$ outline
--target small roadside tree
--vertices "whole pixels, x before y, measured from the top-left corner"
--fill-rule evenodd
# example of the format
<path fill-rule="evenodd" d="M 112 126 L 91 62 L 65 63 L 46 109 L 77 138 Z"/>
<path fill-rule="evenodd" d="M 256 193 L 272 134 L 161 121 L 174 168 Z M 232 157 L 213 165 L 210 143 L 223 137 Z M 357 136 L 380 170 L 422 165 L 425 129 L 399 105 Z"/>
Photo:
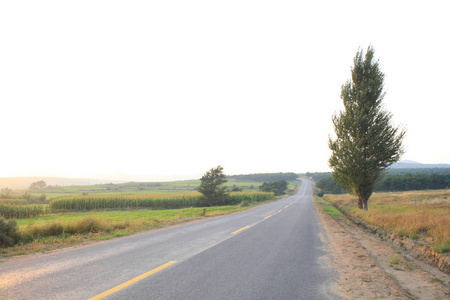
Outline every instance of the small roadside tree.
<path fill-rule="evenodd" d="M 377 181 L 387 167 L 398 161 L 403 153 L 402 141 L 406 132 L 391 125 L 392 114 L 383 109 L 382 104 L 385 95 L 383 88 L 384 74 L 380 71 L 378 61 L 374 61 L 374 49 L 369 45 L 365 57 L 362 50 L 357 53 L 354 59 L 354 65 L 351 71 L 351 79 L 344 84 L 341 89 L 341 97 L 345 109 L 332 117 L 336 138 L 329 137 L 329 148 L 333 151 L 328 163 L 333 171 L 332 176 L 340 184 L 346 187 L 350 193 L 358 197 L 358 205 L 360 209 L 368 210 L 368 202 Z"/>
<path fill-rule="evenodd" d="M 213 168 L 208 171 L 202 176 L 200 186 L 196 189 L 204 195 L 205 200 L 210 206 L 222 204 L 224 199 L 227 197 L 227 190 L 224 184 L 228 181 L 223 171 L 223 167 L 219 165 L 215 168 Z"/>

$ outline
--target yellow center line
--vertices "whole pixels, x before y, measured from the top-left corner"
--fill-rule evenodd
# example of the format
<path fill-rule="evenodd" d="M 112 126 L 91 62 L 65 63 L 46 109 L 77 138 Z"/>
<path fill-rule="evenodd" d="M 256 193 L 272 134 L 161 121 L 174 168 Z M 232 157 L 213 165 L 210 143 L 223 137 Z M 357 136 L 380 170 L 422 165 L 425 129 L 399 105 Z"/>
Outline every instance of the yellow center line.
<path fill-rule="evenodd" d="M 282 210 L 279 210 L 278 213 L 282 212 Z"/>
<path fill-rule="evenodd" d="M 102 299 L 118 291 L 135 283 L 157 272 L 170 266 L 171 265 L 176 263 L 176 261 L 171 261 L 167 263 L 150 271 L 132 279 L 109 290 L 102 293 L 94 297 L 89 299 L 90 300 L 97 300 Z"/>
<path fill-rule="evenodd" d="M 271 217 L 273 215 L 268 215 L 270 216 L 267 216 L 263 219 L 267 219 Z"/>
<path fill-rule="evenodd" d="M 290 206 L 288 205 L 286 206 L 284 207 L 287 208 Z"/>
<path fill-rule="evenodd" d="M 231 234 L 235 234 L 250 227 L 251 226 L 246 226 L 242 228 L 231 233 Z"/>

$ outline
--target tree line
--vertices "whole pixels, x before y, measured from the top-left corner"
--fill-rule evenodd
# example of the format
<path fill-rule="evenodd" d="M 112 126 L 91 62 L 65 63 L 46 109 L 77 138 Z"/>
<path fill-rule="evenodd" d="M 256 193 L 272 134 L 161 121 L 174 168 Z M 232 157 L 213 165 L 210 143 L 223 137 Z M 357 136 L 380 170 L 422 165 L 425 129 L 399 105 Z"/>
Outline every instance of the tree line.
<path fill-rule="evenodd" d="M 444 174 L 432 173 L 434 174 L 415 174 L 393 175 L 389 175 L 385 176 L 379 181 L 375 187 L 375 191 L 403 191 L 414 190 L 437 189 L 445 189 L 450 187 L 450 173 Z"/>
<path fill-rule="evenodd" d="M 297 179 L 298 175 L 295 173 L 256 173 L 256 174 L 234 175 L 226 176 L 227 179 L 231 181 L 249 181 L 260 182 L 277 181 L 282 180 L 289 181 L 293 181 Z"/>
<path fill-rule="evenodd" d="M 387 174 L 390 175 L 395 175 L 414 174 L 434 174 L 432 173 L 443 174 L 450 173 L 450 168 L 440 168 L 434 167 L 432 168 L 391 168 L 387 170 Z"/>
<path fill-rule="evenodd" d="M 450 173 L 442 174 L 437 173 L 427 174 L 423 173 L 421 174 L 418 173 L 414 174 L 392 175 L 385 175 L 376 182 L 374 190 L 379 191 L 391 192 L 398 191 L 420 190 L 435 189 L 446 189 L 450 187 Z M 347 192 L 345 188 L 337 183 L 330 175 L 317 181 L 316 187 L 320 189 L 321 193 L 338 194 Z"/>

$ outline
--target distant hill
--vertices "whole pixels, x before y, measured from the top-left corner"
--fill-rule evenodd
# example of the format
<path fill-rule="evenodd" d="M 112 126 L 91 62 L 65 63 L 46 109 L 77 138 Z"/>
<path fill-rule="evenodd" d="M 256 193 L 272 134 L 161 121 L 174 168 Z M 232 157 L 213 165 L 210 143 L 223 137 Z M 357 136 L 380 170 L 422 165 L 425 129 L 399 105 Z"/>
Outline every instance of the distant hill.
<path fill-rule="evenodd" d="M 396 169 L 412 169 L 431 168 L 450 168 L 450 164 L 424 164 L 413 161 L 407 160 L 403 161 L 401 161 L 394 164 L 389 168 Z"/>
<path fill-rule="evenodd" d="M 61 186 L 76 185 L 89 185 L 107 183 L 121 183 L 125 181 L 115 181 L 98 179 L 78 178 L 49 177 L 4 177 L 0 179 L 0 188 L 2 189 L 7 187 L 13 189 L 28 189 L 31 183 L 42 180 L 46 182 L 47 186 L 51 185 L 53 186 L 57 185 Z"/>

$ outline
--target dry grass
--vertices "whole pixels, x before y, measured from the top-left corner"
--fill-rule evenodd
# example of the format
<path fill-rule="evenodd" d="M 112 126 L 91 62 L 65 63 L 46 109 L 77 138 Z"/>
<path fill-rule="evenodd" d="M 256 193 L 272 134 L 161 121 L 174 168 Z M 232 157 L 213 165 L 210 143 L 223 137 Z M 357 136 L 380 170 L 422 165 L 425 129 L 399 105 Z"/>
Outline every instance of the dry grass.
<path fill-rule="evenodd" d="M 365 212 L 357 208 L 357 202 L 355 197 L 348 195 L 325 195 L 324 198 L 333 203 L 353 216 L 361 219 L 370 224 L 374 225 L 383 229 L 387 232 L 394 232 L 413 239 L 417 239 L 421 237 L 427 238 L 433 246 L 437 252 L 450 252 L 450 190 L 445 190 L 414 191 L 390 193 L 379 193 L 373 194 L 369 201 L 369 211 Z"/>

